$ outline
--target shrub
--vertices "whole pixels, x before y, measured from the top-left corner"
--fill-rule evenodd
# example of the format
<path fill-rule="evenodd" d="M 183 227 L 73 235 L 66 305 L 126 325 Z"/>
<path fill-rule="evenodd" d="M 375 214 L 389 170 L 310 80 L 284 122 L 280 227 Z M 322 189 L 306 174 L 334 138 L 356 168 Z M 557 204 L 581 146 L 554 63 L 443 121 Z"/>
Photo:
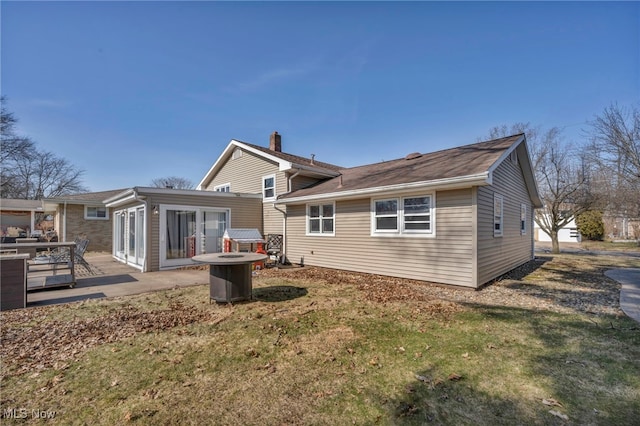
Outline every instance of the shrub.
<path fill-rule="evenodd" d="M 576 221 L 578 230 L 584 239 L 601 241 L 604 237 L 604 225 L 602 217 L 602 212 L 598 211 L 587 211 L 577 216 Z"/>

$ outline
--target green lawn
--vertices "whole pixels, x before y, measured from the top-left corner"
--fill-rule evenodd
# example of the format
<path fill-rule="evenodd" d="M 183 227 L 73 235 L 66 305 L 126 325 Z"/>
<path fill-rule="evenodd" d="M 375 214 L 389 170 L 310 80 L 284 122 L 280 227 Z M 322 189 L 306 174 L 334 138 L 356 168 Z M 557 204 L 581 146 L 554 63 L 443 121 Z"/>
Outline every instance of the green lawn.
<path fill-rule="evenodd" d="M 25 415 L 28 422 L 43 423 L 34 416 L 55 412 L 47 424 L 214 424 L 237 425 L 433 424 L 506 425 L 522 424 L 637 425 L 640 408 L 640 325 L 621 314 L 597 315 L 577 309 L 558 311 L 488 303 L 456 302 L 422 294 L 420 285 L 400 286 L 397 280 L 381 281 L 361 274 L 355 279 L 313 271 L 303 274 L 271 272 L 254 280 L 255 301 L 231 306 L 209 304 L 207 285 L 110 300 L 101 300 L 2 313 L 2 374 L 1 405 L 4 425 L 22 422 L 8 417 Z M 603 266 L 640 266 L 631 261 L 599 256 L 591 269 L 578 256 L 556 256 L 530 274 L 495 286 L 543 287 L 547 274 L 550 283 L 580 287 L 575 276 L 584 276 L 585 282 L 599 281 L 615 292 L 616 284 L 602 275 Z M 571 274 L 557 275 L 558 267 Z"/>

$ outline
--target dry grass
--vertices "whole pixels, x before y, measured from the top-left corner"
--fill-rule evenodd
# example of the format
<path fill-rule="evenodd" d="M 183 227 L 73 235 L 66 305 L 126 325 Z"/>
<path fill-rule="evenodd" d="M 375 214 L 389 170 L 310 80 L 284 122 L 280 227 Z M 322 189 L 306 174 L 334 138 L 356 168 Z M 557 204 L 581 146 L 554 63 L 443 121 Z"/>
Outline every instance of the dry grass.
<path fill-rule="evenodd" d="M 100 300 L 2 313 L 2 390 L 0 403 L 5 423 L 12 414 L 26 414 L 26 421 L 41 422 L 32 410 L 56 411 L 49 424 L 223 424 L 227 425 L 348 424 L 633 424 L 640 409 L 640 331 L 638 324 L 620 314 L 615 305 L 595 314 L 591 305 L 567 301 L 617 292 L 616 284 L 601 274 L 608 266 L 637 266 L 637 262 L 605 257 L 564 256 L 559 256 L 477 292 L 442 289 L 410 281 L 316 269 L 269 272 L 254 280 L 255 301 L 231 306 L 208 304 L 208 287 L 202 286 L 110 300 Z"/>

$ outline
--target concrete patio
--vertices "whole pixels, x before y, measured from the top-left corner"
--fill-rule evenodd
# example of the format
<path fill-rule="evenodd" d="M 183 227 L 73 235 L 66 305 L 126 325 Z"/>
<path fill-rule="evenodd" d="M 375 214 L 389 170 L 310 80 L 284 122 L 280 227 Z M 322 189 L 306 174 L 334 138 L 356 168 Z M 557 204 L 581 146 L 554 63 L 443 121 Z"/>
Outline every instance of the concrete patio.
<path fill-rule="evenodd" d="M 89 264 L 89 268 L 77 264 L 76 271 L 76 284 L 74 288 L 63 287 L 29 291 L 27 295 L 27 307 L 31 307 L 72 302 L 90 299 L 131 295 L 154 291 L 205 284 L 209 283 L 209 275 L 208 270 L 185 269 L 143 273 L 136 269 L 114 260 L 110 254 L 99 253 L 101 254 L 86 253 L 85 258 Z"/>

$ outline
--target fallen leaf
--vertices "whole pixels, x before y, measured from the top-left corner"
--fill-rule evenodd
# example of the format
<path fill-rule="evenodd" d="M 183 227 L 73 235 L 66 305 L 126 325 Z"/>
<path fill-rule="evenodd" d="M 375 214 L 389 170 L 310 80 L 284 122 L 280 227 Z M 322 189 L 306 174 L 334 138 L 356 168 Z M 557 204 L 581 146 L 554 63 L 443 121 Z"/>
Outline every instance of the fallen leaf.
<path fill-rule="evenodd" d="M 556 400 L 552 398 L 545 398 L 547 399 L 542 399 L 542 403 L 549 406 L 557 406 L 562 407 L 562 404 L 560 403 Z"/>
<path fill-rule="evenodd" d="M 429 378 L 425 376 L 416 374 L 415 377 L 419 381 L 427 383 L 430 382 Z"/>
<path fill-rule="evenodd" d="M 469 356 L 468 352 L 463 354 L 462 355 L 463 358 L 468 358 Z"/>
<path fill-rule="evenodd" d="M 451 373 L 448 377 L 449 380 L 454 381 L 458 381 L 462 379 L 462 376 L 458 374 L 454 373 Z"/>
<path fill-rule="evenodd" d="M 564 420 L 569 420 L 569 417 L 566 415 L 557 411 L 553 410 L 549 410 L 549 413 Z"/>

